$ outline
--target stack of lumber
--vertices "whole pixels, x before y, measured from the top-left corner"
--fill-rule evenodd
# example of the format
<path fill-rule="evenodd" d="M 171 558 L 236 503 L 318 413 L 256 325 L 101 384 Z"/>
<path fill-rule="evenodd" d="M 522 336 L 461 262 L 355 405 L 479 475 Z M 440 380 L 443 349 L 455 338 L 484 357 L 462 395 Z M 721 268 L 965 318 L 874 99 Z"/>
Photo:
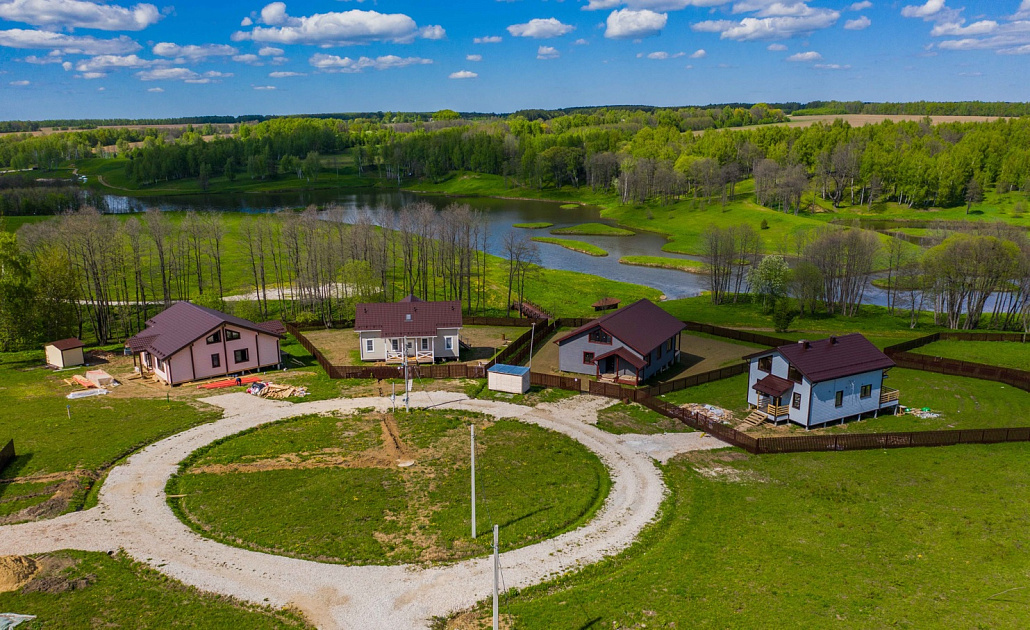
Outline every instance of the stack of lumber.
<path fill-rule="evenodd" d="M 237 379 L 234 378 L 203 384 L 197 386 L 198 388 L 209 389 L 216 389 L 237 386 Z M 239 379 L 241 385 L 257 382 L 261 380 L 261 376 L 249 376 Z"/>
<path fill-rule="evenodd" d="M 297 387 L 289 385 L 280 385 L 269 383 L 257 393 L 258 396 L 266 398 L 279 399 L 283 399 L 291 397 L 301 397 L 309 395 L 307 389 L 303 387 Z"/>

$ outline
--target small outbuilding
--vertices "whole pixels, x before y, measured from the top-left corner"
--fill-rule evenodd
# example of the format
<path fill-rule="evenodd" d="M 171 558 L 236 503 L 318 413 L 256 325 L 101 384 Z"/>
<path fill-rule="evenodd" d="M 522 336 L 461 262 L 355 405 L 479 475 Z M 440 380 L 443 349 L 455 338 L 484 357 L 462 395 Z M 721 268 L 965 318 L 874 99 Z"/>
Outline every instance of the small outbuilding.
<path fill-rule="evenodd" d="M 530 388 L 530 367 L 501 364 L 496 364 L 488 369 L 488 390 L 517 394 L 526 394 Z"/>
<path fill-rule="evenodd" d="M 84 343 L 80 340 L 76 338 L 70 338 L 52 342 L 45 344 L 45 351 L 47 363 L 59 369 L 84 365 L 85 362 L 83 353 Z"/>

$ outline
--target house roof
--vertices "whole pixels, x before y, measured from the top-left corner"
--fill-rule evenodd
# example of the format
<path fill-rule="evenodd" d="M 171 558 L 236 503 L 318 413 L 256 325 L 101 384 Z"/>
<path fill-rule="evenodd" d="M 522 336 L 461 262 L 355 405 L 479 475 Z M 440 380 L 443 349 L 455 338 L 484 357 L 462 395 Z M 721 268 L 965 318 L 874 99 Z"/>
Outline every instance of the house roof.
<path fill-rule="evenodd" d="M 621 346 L 610 351 L 597 356 L 592 360 L 595 364 L 599 361 L 609 357 L 616 356 L 632 365 L 638 369 L 644 368 L 645 364 L 643 359 L 629 351 L 624 347 Z"/>
<path fill-rule="evenodd" d="M 794 343 L 746 355 L 744 359 L 750 359 L 778 352 L 807 378 L 814 383 L 896 366 L 893 361 L 862 335 L 857 332 L 843 336 L 833 336 L 820 340 Z"/>
<path fill-rule="evenodd" d="M 757 391 L 775 397 L 779 397 L 789 391 L 793 388 L 794 383 L 786 379 L 769 374 L 755 383 L 752 388 Z"/>
<path fill-rule="evenodd" d="M 47 343 L 46 346 L 52 346 L 63 352 L 68 350 L 85 347 L 85 344 L 77 338 L 69 338 Z"/>
<path fill-rule="evenodd" d="M 522 376 L 529 372 L 530 368 L 525 366 L 519 366 L 504 364 L 496 364 L 487 370 L 490 373 L 502 374 L 509 375 Z"/>
<path fill-rule="evenodd" d="M 598 326 L 643 356 L 647 354 L 684 329 L 685 324 L 647 299 L 643 299 L 590 322 L 555 340 L 559 344 Z"/>
<path fill-rule="evenodd" d="M 287 333 L 286 328 L 280 320 L 271 320 L 265 322 L 257 323 L 256 326 L 261 329 L 275 335 L 282 337 Z"/>
<path fill-rule="evenodd" d="M 165 359 L 224 324 L 227 324 L 265 334 L 281 337 L 282 335 L 266 327 L 262 325 L 209 308 L 186 302 L 177 302 L 146 322 L 147 326 L 143 331 L 127 340 L 125 345 L 135 352 L 145 351 L 160 359 Z"/>
<path fill-rule="evenodd" d="M 361 303 L 356 306 L 355 331 L 379 331 L 383 337 L 417 336 L 436 336 L 438 328 L 457 328 L 462 326 L 461 305 L 459 301 L 444 301 L 428 302 L 410 295 L 400 301 L 392 303 Z"/>

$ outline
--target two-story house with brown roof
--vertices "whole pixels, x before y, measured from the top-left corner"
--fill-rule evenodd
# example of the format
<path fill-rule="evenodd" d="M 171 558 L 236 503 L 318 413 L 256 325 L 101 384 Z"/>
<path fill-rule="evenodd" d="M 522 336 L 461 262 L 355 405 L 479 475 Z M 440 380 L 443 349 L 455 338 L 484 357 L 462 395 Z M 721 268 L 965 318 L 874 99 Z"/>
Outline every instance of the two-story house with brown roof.
<path fill-rule="evenodd" d="M 749 419 L 777 423 L 789 422 L 810 428 L 896 411 L 899 403 L 898 391 L 883 385 L 889 369 L 896 364 L 862 335 L 856 333 L 814 341 L 802 341 L 750 354 L 743 358 L 750 362 L 747 396 L 752 415 Z"/>

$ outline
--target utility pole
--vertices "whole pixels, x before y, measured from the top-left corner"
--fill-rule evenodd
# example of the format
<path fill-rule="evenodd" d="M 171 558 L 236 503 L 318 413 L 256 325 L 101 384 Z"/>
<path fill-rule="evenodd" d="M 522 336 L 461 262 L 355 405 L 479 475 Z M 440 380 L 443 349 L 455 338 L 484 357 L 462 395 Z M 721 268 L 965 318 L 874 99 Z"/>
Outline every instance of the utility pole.
<path fill-rule="evenodd" d="M 474 540 L 477 534 L 476 521 L 476 492 L 475 469 L 475 439 L 474 424 L 470 424 L 471 446 L 471 535 Z"/>
<path fill-rule="evenodd" d="M 405 385 L 405 406 L 406 412 L 410 412 L 410 386 L 408 361 L 407 344 L 408 341 L 406 336 L 402 338 L 403 345 L 402 347 Z"/>
<path fill-rule="evenodd" d="M 500 567 L 499 558 L 499 526 L 495 523 L 493 526 L 493 612 L 493 630 L 499 630 L 499 607 L 498 602 L 499 580 L 499 571 Z"/>

